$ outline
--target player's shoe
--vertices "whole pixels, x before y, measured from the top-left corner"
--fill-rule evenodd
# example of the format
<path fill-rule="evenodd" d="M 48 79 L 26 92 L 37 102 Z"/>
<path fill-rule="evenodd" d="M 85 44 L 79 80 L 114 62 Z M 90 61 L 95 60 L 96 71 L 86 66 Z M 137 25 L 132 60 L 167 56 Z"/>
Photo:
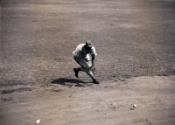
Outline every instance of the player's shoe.
<path fill-rule="evenodd" d="M 100 84 L 100 82 L 94 79 L 93 82 L 95 84 Z"/>
<path fill-rule="evenodd" d="M 76 68 L 74 68 L 75 77 L 79 78 L 77 77 L 79 77 L 78 74 L 79 70 Z"/>

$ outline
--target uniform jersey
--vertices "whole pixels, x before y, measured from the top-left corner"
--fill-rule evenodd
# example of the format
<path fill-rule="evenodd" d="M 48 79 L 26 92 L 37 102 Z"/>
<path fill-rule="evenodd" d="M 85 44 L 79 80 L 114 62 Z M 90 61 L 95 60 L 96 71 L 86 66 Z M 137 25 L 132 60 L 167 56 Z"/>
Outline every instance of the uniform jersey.
<path fill-rule="evenodd" d="M 92 67 L 93 66 L 92 62 L 93 64 L 92 59 L 92 55 L 91 54 L 95 55 L 96 57 L 97 55 L 97 53 L 94 46 L 91 47 L 91 53 L 86 52 L 86 51 L 87 50 L 83 49 L 85 45 L 86 44 L 79 44 L 73 52 L 72 51 L 73 56 L 77 63 L 81 65 L 82 67 L 87 69 Z"/>
<path fill-rule="evenodd" d="M 84 52 L 83 53 L 83 48 L 85 45 L 85 43 L 81 44 L 80 43 L 72 53 L 74 57 L 75 56 L 78 58 L 84 58 L 85 57 L 86 58 L 90 58 L 90 55 L 88 53 Z M 97 55 L 97 54 L 96 50 L 94 46 L 92 46 L 91 51 L 96 57 Z M 85 54 L 87 55 L 84 55 Z M 88 59 L 88 60 L 89 60 L 90 59 Z"/>

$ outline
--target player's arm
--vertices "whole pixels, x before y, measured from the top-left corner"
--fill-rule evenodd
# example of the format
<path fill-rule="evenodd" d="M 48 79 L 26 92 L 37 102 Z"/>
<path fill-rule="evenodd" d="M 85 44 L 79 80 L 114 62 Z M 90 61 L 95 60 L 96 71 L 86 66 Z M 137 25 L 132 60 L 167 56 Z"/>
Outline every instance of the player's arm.
<path fill-rule="evenodd" d="M 92 59 L 95 60 L 95 58 L 97 55 L 97 53 L 95 47 L 92 47 L 91 51 Z"/>
<path fill-rule="evenodd" d="M 97 53 L 95 47 L 92 47 L 91 51 L 92 61 L 92 67 L 94 67 L 94 61 L 97 55 Z"/>

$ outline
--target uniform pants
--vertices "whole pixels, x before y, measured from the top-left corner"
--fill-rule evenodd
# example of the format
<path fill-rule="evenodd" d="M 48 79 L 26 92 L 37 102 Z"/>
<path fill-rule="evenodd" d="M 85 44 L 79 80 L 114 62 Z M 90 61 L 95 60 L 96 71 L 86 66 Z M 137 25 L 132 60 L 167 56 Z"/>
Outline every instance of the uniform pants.
<path fill-rule="evenodd" d="M 77 67 L 78 71 L 82 71 L 87 73 L 87 75 L 89 75 L 92 80 L 95 80 L 94 71 L 93 73 L 92 66 L 92 60 L 87 61 L 87 60 L 80 58 L 79 58 L 75 56 L 74 55 L 74 59 L 80 66 L 78 69 Z"/>

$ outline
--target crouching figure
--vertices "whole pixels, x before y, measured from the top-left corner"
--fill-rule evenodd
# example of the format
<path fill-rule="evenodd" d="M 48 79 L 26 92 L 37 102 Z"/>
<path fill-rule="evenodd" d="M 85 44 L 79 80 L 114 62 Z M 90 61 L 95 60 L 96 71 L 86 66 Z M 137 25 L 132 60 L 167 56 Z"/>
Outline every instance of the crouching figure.
<path fill-rule="evenodd" d="M 78 78 L 79 77 L 78 74 L 79 76 L 79 71 L 86 72 L 90 77 L 93 81 L 93 83 L 98 84 L 99 84 L 99 81 L 95 79 L 94 70 L 95 72 L 95 59 L 97 55 L 95 47 L 93 46 L 90 40 L 85 43 L 79 44 L 73 52 L 72 55 L 73 53 L 73 57 L 76 62 L 81 66 L 77 68 L 74 68 L 74 72 L 76 77 Z"/>

